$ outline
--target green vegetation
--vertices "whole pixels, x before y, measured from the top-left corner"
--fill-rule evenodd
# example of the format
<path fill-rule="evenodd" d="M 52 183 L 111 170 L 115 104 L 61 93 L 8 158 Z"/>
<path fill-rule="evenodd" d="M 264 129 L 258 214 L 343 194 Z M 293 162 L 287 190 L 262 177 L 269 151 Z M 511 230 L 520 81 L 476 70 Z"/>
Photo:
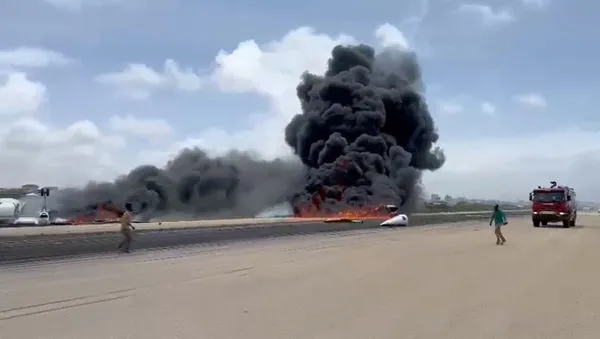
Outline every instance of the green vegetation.
<path fill-rule="evenodd" d="M 0 198 L 10 198 L 19 199 L 26 195 L 26 194 L 30 192 L 31 191 L 21 188 L 0 188 Z"/>
<path fill-rule="evenodd" d="M 419 209 L 419 212 L 425 213 L 448 212 L 457 212 L 480 211 L 492 211 L 494 204 L 470 202 L 466 201 L 461 201 L 452 206 L 441 204 L 428 204 Z M 510 210 L 523 209 L 513 205 L 504 204 L 500 204 L 502 209 L 506 210 Z"/>

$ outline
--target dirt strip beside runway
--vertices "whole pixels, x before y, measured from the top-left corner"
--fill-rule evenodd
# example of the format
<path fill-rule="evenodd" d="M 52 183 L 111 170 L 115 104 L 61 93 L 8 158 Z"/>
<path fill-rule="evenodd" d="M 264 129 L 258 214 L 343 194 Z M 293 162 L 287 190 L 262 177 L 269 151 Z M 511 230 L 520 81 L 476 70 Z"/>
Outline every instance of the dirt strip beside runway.
<path fill-rule="evenodd" d="M 459 226 L 417 227 L 387 230 L 346 232 L 346 236 L 313 235 L 305 237 L 286 237 L 207 248 L 199 247 L 100 256 L 83 261 L 76 260 L 28 266 L 24 264 L 0 269 L 0 339 L 103 339 L 107 338 L 252 339 L 362 339 L 366 338 L 459 339 L 597 339 L 600 332 L 600 272 L 596 266 L 600 253 L 600 222 L 598 217 L 581 216 L 580 226 L 568 229 L 558 227 L 534 228 L 527 218 L 514 218 L 504 229 L 508 242 L 502 246 L 495 245 L 493 230 L 483 222 L 466 222 Z"/>

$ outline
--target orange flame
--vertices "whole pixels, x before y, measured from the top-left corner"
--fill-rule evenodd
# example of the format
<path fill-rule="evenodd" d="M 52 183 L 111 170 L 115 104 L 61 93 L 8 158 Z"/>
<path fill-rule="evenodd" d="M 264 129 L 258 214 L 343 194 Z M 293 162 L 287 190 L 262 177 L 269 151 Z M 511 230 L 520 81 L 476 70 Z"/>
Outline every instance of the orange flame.
<path fill-rule="evenodd" d="M 359 220 L 380 219 L 389 218 L 390 213 L 384 206 L 373 206 L 351 207 L 338 211 L 327 211 L 322 208 L 326 195 L 325 190 L 321 189 L 312 196 L 311 200 L 297 206 L 295 210 L 295 216 L 299 218 L 317 218 L 321 219 L 338 218 Z M 341 193 L 334 198 L 338 201 L 343 201 L 343 193 Z"/>
<path fill-rule="evenodd" d="M 118 212 L 110 209 L 107 209 L 104 205 L 100 205 L 94 213 L 90 213 L 79 216 L 71 220 L 70 224 L 74 225 L 93 224 L 101 224 L 114 223 L 118 222 L 120 215 Z"/>
<path fill-rule="evenodd" d="M 345 185 L 343 176 L 335 177 L 335 188 L 329 191 L 322 187 L 313 194 L 310 200 L 295 208 L 295 216 L 301 218 L 332 218 L 355 219 L 363 220 L 368 219 L 384 219 L 389 217 L 390 213 L 384 206 L 365 206 L 358 208 L 347 208 L 341 211 L 334 212 L 332 211 L 325 211 L 323 207 L 323 203 L 327 197 L 332 198 L 338 201 L 343 201 L 344 196 Z M 348 171 L 350 164 L 349 160 L 340 157 L 335 164 L 342 172 Z"/>

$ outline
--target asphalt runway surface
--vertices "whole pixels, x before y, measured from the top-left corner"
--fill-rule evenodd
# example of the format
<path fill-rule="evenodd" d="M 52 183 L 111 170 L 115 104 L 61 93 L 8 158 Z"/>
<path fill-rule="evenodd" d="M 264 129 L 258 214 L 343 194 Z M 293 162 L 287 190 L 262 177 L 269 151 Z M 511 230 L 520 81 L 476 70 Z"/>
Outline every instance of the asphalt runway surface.
<path fill-rule="evenodd" d="M 556 227 L 534 228 L 528 218 L 513 218 L 504 231 L 508 242 L 501 246 L 495 245 L 494 231 L 483 222 L 471 222 L 433 227 L 359 230 L 341 233 L 318 234 L 154 251 L 139 251 L 128 255 L 98 254 L 52 262 L 12 264 L 0 267 L 0 339 L 15 339 L 196 338 L 209 339 L 253 338 L 378 339 L 419 338 L 470 339 L 504 338 L 551 339 L 559 338 L 596 339 L 600 330 L 600 273 L 596 266 L 600 253 L 600 217 L 580 215 L 579 226 L 568 229 Z"/>
<path fill-rule="evenodd" d="M 325 223 L 321 221 L 289 220 L 262 220 L 240 219 L 242 220 L 203 221 L 165 224 L 136 224 L 135 239 L 133 249 L 157 249 L 207 243 L 219 243 L 243 240 L 278 237 L 299 234 L 308 234 L 328 232 L 340 232 L 352 230 L 379 228 L 380 221 L 366 221 L 362 223 Z M 0 264 L 9 262 L 84 255 L 95 253 L 108 253 L 116 251 L 116 246 L 122 240 L 118 225 L 93 225 L 89 226 L 66 226 L 30 227 L 7 229 L 0 229 Z M 486 214 L 450 214 L 413 216 L 410 220 L 410 227 L 464 220 L 484 219 L 490 217 Z M 506 212 L 510 214 L 523 212 Z M 235 223 L 235 225 L 225 225 L 228 223 Z"/>
<path fill-rule="evenodd" d="M 279 237 L 297 234 L 309 234 L 321 232 L 350 230 L 354 228 L 365 228 L 378 227 L 378 222 L 367 222 L 363 224 L 329 224 L 308 222 L 306 223 L 287 223 L 264 225 L 242 225 L 238 227 L 208 228 L 194 228 L 139 232 L 135 232 L 132 250 L 149 249 L 159 249 L 209 243 L 217 244 L 235 241 Z M 117 251 L 117 246 L 122 239 L 118 225 L 114 231 L 96 234 L 70 234 L 46 236 L 32 236 L 24 238 L 0 238 L 0 265 L 7 262 L 39 260 L 46 258 L 78 256 L 97 253 L 108 253 Z"/>

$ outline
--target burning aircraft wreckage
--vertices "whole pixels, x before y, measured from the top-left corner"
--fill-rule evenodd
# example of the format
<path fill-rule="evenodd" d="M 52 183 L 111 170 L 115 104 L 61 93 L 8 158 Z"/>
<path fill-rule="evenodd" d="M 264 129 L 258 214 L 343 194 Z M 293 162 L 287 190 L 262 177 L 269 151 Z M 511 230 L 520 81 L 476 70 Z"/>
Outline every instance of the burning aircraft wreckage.
<path fill-rule="evenodd" d="M 439 137 L 421 92 L 422 86 L 420 69 L 415 54 L 391 49 L 385 50 L 378 55 L 367 45 L 352 46 L 338 46 L 333 49 L 326 73 L 322 76 L 305 73 L 297 90 L 302 107 L 302 113 L 295 116 L 286 128 L 286 141 L 300 158 L 306 169 L 303 190 L 293 195 L 291 200 L 296 215 L 335 214 L 344 218 L 362 218 L 377 217 L 389 210 L 381 207 L 391 203 L 398 206 L 404 214 L 415 209 L 419 201 L 421 171 L 426 170 L 437 170 L 445 163 L 445 157 L 440 148 L 433 148 Z"/>
<path fill-rule="evenodd" d="M 133 203 L 136 214 L 142 218 L 181 219 L 259 215 L 290 214 L 297 217 L 313 217 L 351 219 L 379 218 L 397 215 L 404 220 L 417 206 L 421 192 L 421 171 L 440 169 L 445 161 L 444 153 L 436 145 L 438 134 L 422 93 L 421 71 L 414 53 L 392 49 L 385 50 L 378 54 L 369 45 L 335 46 L 324 75 L 304 73 L 296 91 L 303 110 L 291 120 L 285 130 L 285 140 L 297 157 L 295 161 L 262 161 L 246 153 L 234 151 L 224 156 L 213 158 L 200 149 L 185 149 L 164 167 L 142 166 L 110 183 L 90 183 L 85 188 L 62 190 L 57 197 L 57 215 L 81 223 L 104 213 L 103 219 L 116 217 L 127 200 Z"/>

